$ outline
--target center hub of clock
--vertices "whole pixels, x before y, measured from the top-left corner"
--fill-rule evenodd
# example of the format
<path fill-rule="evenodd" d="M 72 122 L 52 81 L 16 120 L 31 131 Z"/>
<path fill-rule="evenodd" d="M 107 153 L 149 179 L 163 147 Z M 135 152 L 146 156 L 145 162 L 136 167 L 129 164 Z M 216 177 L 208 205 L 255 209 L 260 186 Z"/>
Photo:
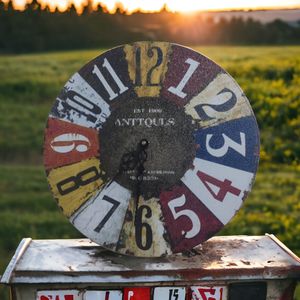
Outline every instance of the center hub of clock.
<path fill-rule="evenodd" d="M 105 171 L 105 176 L 116 181 L 123 186 L 131 190 L 134 194 L 138 192 L 146 199 L 153 197 L 158 197 L 161 191 L 169 188 L 178 183 L 184 174 L 192 165 L 196 150 L 193 135 L 195 127 L 191 117 L 185 114 L 184 109 L 172 103 L 159 98 L 141 98 L 125 101 L 113 110 L 100 132 L 100 153 L 101 169 Z"/>

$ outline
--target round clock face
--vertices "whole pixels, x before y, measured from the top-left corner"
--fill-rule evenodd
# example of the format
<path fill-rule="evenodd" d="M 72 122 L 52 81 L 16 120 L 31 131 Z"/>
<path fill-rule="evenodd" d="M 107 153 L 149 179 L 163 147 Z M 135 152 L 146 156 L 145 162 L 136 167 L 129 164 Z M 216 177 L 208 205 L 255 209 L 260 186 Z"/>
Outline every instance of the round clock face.
<path fill-rule="evenodd" d="M 45 133 L 44 162 L 49 183 L 53 195 L 63 212 L 80 232 L 100 245 L 120 253 L 138 256 L 161 256 L 190 250 L 212 236 L 226 225 L 241 206 L 251 188 L 257 167 L 259 155 L 259 135 L 256 121 L 249 103 L 241 88 L 223 69 L 206 57 L 188 48 L 165 42 L 137 42 L 112 49 L 97 57 L 72 76 L 61 91 L 50 113 Z"/>

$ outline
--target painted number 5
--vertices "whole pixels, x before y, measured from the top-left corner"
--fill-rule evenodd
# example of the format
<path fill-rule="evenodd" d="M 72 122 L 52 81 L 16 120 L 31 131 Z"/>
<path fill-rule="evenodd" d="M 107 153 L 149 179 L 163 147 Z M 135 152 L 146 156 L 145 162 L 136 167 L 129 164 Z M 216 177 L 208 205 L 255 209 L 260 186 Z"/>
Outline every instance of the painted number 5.
<path fill-rule="evenodd" d="M 207 134 L 206 139 L 206 148 L 209 154 L 216 157 L 222 157 L 227 154 L 227 153 L 230 147 L 231 148 L 240 154 L 245 157 L 246 155 L 246 140 L 245 133 L 241 132 L 240 133 L 240 138 L 241 142 L 239 143 L 238 143 L 234 141 L 230 138 L 227 135 L 223 134 L 222 135 L 224 141 L 223 146 L 217 149 L 210 146 L 210 142 L 212 137 L 213 137 L 213 134 Z"/>
<path fill-rule="evenodd" d="M 187 216 L 185 217 L 189 218 L 192 223 L 192 228 L 188 231 L 187 232 L 183 231 L 182 234 L 188 239 L 194 238 L 200 231 L 201 227 L 201 224 L 199 219 L 196 213 L 190 210 L 186 209 L 184 209 L 180 211 L 176 211 L 176 209 L 181 207 L 185 205 L 186 201 L 186 199 L 185 195 L 181 195 L 183 196 L 174 199 L 169 202 L 168 205 L 170 209 L 175 220 L 176 220 L 182 216 Z"/>

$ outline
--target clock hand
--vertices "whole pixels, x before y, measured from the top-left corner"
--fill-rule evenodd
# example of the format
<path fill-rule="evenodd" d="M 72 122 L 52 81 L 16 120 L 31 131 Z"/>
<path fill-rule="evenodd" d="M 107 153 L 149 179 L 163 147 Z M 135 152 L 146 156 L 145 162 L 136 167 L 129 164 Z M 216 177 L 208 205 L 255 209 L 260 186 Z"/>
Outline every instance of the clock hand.
<path fill-rule="evenodd" d="M 138 158 L 136 170 L 136 181 L 137 179 L 136 188 L 136 197 L 135 216 L 135 224 L 136 226 L 137 215 L 138 205 L 140 193 L 140 189 L 143 182 L 143 175 L 145 170 L 144 165 L 147 159 L 147 154 L 146 150 L 148 147 L 149 143 L 146 139 L 142 139 L 139 144 L 138 144 L 136 153 Z"/>

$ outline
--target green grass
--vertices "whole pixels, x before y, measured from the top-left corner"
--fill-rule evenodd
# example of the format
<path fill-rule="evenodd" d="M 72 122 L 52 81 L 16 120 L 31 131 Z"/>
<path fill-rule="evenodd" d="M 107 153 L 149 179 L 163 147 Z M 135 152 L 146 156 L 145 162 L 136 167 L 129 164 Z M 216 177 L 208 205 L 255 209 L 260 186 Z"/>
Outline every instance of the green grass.
<path fill-rule="evenodd" d="M 69 223 L 59 210 L 49 191 L 41 162 L 42 157 L 43 132 L 48 114 L 57 94 L 71 75 L 87 62 L 104 50 L 99 50 L 36 54 L 32 55 L 10 55 L 0 56 L 0 215 L 0 274 L 3 272 L 22 237 L 43 238 L 74 238 L 82 236 Z M 214 60 L 227 70 L 240 84 L 250 100 L 256 114 L 261 131 L 262 150 L 261 155 L 262 161 L 253 190 L 243 207 L 232 221 L 219 234 L 256 234 L 273 233 L 296 253 L 300 256 L 300 90 L 300 47 L 194 47 L 198 50 Z M 0 286 L 0 299 L 7 300 L 7 291 Z M 295 296 L 300 300 L 300 290 L 299 286 Z"/>
<path fill-rule="evenodd" d="M 244 90 L 254 109 L 261 130 L 262 152 L 262 159 L 268 161 L 300 164 L 300 143 L 295 143 L 300 137 L 300 47 L 194 47 L 224 67 L 238 82 Z M 36 55 L 12 55 L 0 56 L 0 109 L 1 113 L 0 132 L 0 161 L 23 161 L 32 162 L 41 161 L 41 148 L 43 137 L 43 131 L 48 113 L 57 95 L 70 76 L 87 62 L 101 53 L 103 49 L 98 50 L 51 53 L 47 53 Z"/>

